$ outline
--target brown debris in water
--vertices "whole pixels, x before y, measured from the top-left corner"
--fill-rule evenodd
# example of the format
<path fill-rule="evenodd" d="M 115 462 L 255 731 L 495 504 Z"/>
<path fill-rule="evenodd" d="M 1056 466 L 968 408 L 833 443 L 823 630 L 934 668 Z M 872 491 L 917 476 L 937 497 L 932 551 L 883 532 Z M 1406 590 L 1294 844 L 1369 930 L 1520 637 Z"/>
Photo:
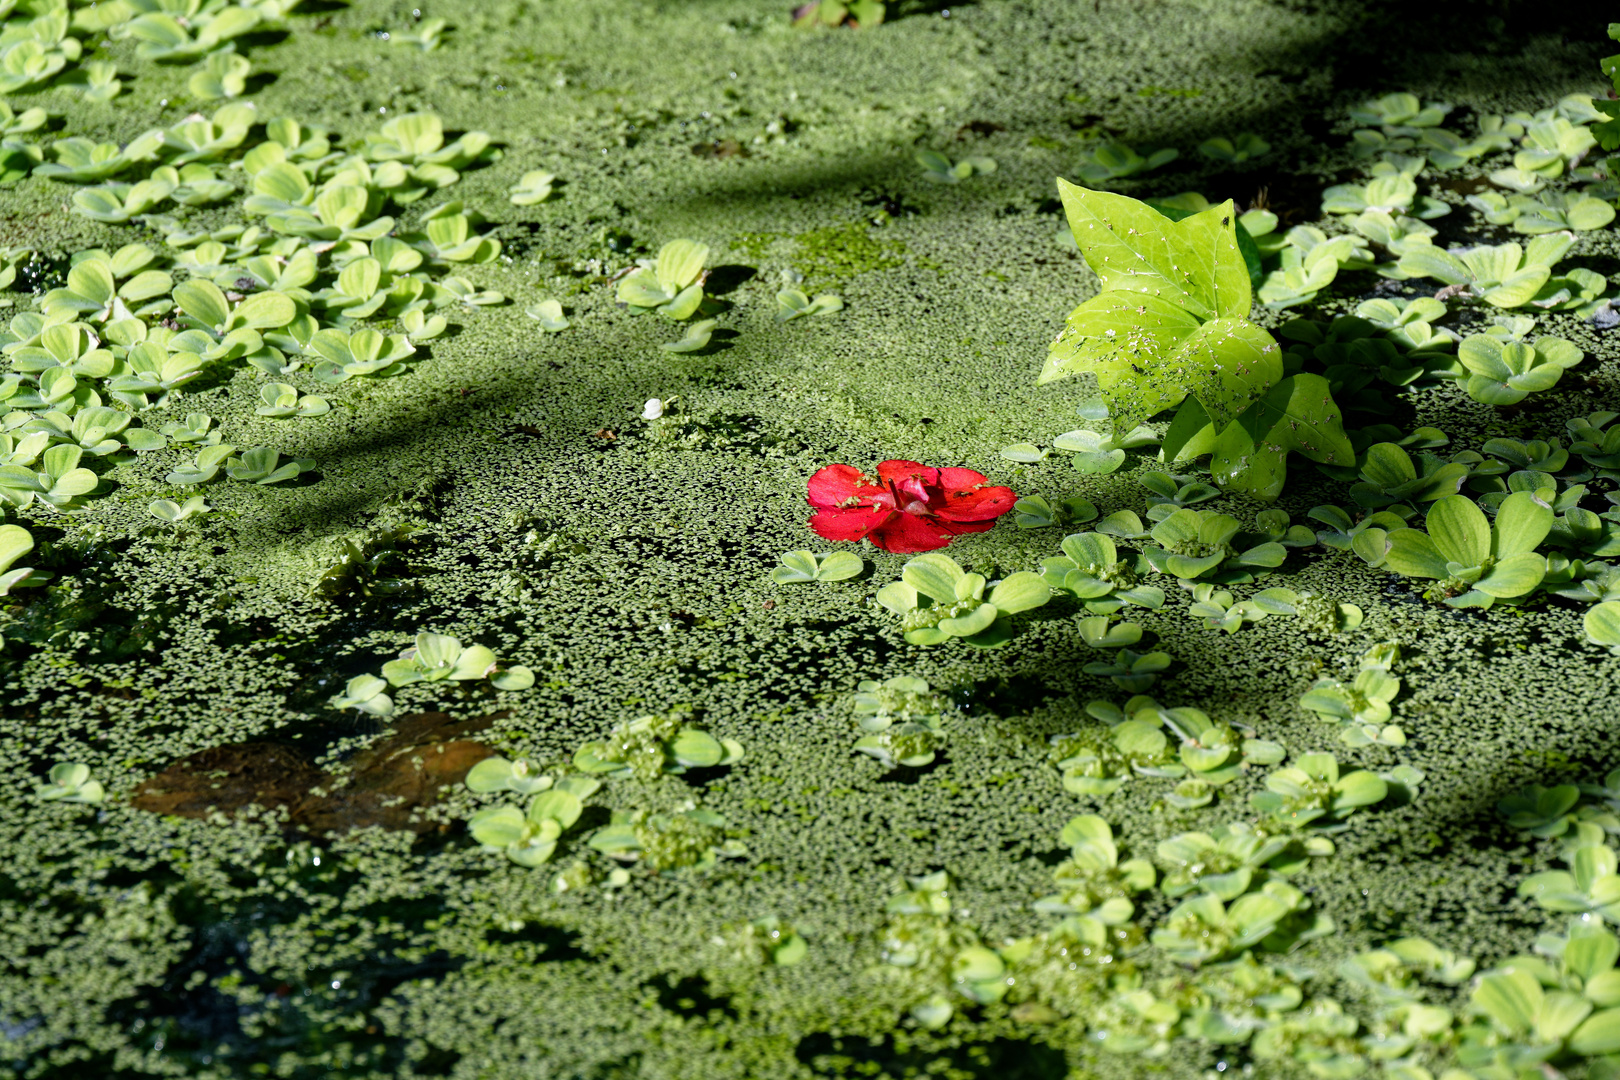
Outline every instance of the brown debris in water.
<path fill-rule="evenodd" d="M 153 813 L 201 819 L 218 812 L 230 815 L 250 805 L 287 812 L 289 828 L 318 835 L 374 826 L 423 834 L 448 827 L 422 818 L 415 812 L 436 802 L 442 789 L 461 782 L 469 769 L 495 751 L 467 736 L 488 727 L 502 713 L 460 722 L 441 712 L 409 714 L 395 720 L 388 731 L 350 760 L 346 783 L 317 767 L 295 748 L 268 742 L 238 743 L 207 749 L 178 760 L 136 788 L 130 804 Z"/>

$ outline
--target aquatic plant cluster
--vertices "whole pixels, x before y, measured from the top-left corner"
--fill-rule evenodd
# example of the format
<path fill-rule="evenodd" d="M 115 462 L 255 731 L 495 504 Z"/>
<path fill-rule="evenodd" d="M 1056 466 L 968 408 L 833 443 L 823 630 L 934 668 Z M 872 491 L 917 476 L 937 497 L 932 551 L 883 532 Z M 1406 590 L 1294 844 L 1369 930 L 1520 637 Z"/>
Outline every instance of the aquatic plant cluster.
<path fill-rule="evenodd" d="M 871 311 L 863 277 L 949 272 L 876 233 L 917 212 L 900 194 L 868 199 L 855 227 L 805 231 L 774 279 L 725 261 L 756 245 L 780 262 L 786 235 L 626 235 L 593 203 L 590 235 L 552 215 L 587 184 L 510 133 L 457 129 L 420 101 L 338 126 L 259 107 L 275 84 L 253 59 L 319 32 L 297 0 L 23 0 L 0 4 L 0 186 L 53 193 L 64 231 L 0 249 L 0 286 L 13 310 L 0 337 L 0 690 L 39 740 L 8 726 L 18 833 L 63 842 L 0 891 L 28 976 L 0 987 L 0 1075 L 522 1075 L 536 1064 L 577 1075 L 986 1075 L 1001 1043 L 1044 1057 L 1019 1075 L 1225 1074 L 1454 1080 L 1620 1074 L 1620 769 L 1521 753 L 1542 783 L 1490 798 L 1513 853 L 1504 919 L 1448 937 L 1446 921 L 1357 911 L 1341 883 L 1363 872 L 1373 838 L 1422 828 L 1449 761 L 1435 701 L 1462 696 L 1426 627 L 1475 641 L 1532 619 L 1548 654 L 1610 673 L 1620 645 L 1620 412 L 1554 410 L 1620 319 L 1599 249 L 1620 200 L 1614 102 L 1576 92 L 1537 112 L 1477 112 L 1392 92 L 1348 112 L 1353 181 L 1323 185 L 1313 226 L 1264 206 L 1146 186 L 1189 154 L 1085 126 L 1055 185 L 1067 224 L 1056 251 L 1092 294 L 1067 316 L 1023 406 L 968 438 L 868 406 L 827 371 L 784 363 L 762 394 L 834 400 L 848 423 L 830 438 L 730 411 L 727 354 L 801 339 L 826 350 Z M 533 359 L 633 340 L 653 360 L 590 389 L 594 430 L 522 403 L 475 344 L 491 324 L 524 331 L 524 380 L 566 398 Z M 943 150 L 913 139 L 894 175 L 954 207 L 1031 159 L 970 124 Z M 726 31 L 842 49 L 906 32 L 900 3 L 815 0 L 768 25 L 745 20 Z M 444 449 L 356 477 L 349 456 L 388 455 L 352 433 L 397 411 L 422 426 L 421 400 L 445 406 Z M 196 113 L 114 139 L 106 120 L 141 88 L 181 80 Z M 415 12 L 408 28 L 367 31 L 390 54 L 466 51 L 472 30 Z M 1249 169 L 1275 154 L 1262 134 L 1202 132 L 1196 154 L 1212 168 Z M 141 746 L 117 726 L 200 697 L 209 717 L 159 746 Z M 566 470 L 486 479 L 495 438 L 534 441 Z M 606 1016 L 637 1001 L 636 1044 L 586 1061 Z M 1261 676 L 1289 689 L 1287 712 L 1209 688 Z M 1077 380 L 1080 428 L 1046 438 L 1035 423 Z M 663 124 L 619 102 L 611 122 L 623 149 Z M 238 666 L 216 684 L 178 662 L 201 643 Z M 296 538 L 296 559 L 238 554 L 264 527 Z M 1452 246 L 1437 221 L 1465 215 L 1491 243 Z M 718 170 L 748 150 L 729 136 L 691 149 Z M 348 501 L 344 528 L 317 530 L 297 515 Z M 203 1023 L 172 1003 L 204 996 L 234 1018 Z M 708 534 L 712 566 L 678 561 L 693 534 Z M 1191 102 L 1201 91 L 1148 85 L 1137 96 Z M 83 690 L 103 719 L 55 711 Z M 554 1018 L 558 1050 L 516 1021 Z M 780 146 L 794 125 L 782 118 L 749 146 Z M 661 495 L 682 483 L 707 501 L 694 511 Z M 619 679 L 586 649 L 640 665 Z M 477 1056 L 510 1038 L 516 1058 Z"/>

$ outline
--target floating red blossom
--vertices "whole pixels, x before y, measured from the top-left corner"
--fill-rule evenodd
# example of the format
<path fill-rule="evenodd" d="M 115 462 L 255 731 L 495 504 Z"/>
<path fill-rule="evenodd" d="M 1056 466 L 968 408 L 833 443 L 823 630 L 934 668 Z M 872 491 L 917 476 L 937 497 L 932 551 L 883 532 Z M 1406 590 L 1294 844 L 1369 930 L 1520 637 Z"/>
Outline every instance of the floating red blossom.
<path fill-rule="evenodd" d="M 881 549 L 897 553 L 925 552 L 945 547 L 956 536 L 990 530 L 996 518 L 1012 509 L 1017 496 L 1010 488 L 990 485 L 985 476 L 968 468 L 931 468 L 912 461 L 891 460 L 880 463 L 874 478 L 847 464 L 834 464 L 820 469 L 808 481 L 808 502 L 817 510 L 808 523 L 824 539 L 839 541 L 869 540 Z"/>

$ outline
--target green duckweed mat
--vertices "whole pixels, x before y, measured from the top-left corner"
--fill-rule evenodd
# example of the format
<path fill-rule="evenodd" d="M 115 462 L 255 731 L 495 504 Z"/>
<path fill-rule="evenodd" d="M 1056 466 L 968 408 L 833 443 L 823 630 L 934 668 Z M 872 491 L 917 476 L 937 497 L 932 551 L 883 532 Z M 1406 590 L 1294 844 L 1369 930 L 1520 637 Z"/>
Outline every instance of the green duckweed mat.
<path fill-rule="evenodd" d="M 379 35 L 411 25 L 409 3 L 307 3 L 251 49 L 254 106 L 354 139 L 403 112 L 434 111 L 451 131 L 487 130 L 504 152 L 446 192 L 486 215 L 503 256 L 464 274 L 508 303 L 451 310 L 451 328 L 406 375 L 321 388 L 302 371 L 288 380 L 332 402 L 327 415 L 281 422 L 255 415 L 261 371 L 212 369 L 169 411 L 206 410 L 238 446 L 270 445 L 317 468 L 294 484 L 210 484 L 211 515 L 177 528 L 153 523 L 148 502 L 173 495 L 171 450 L 106 469 L 112 491 L 63 516 L 39 506 L 11 515 L 56 549 L 56 588 L 12 593 L 0 629 L 0 1075 L 17 1076 L 736 1078 L 1306 1075 L 1303 1063 L 1209 1040 L 1114 1056 L 1088 1026 L 1104 999 L 1083 979 L 1032 1004 L 953 997 L 955 1015 L 934 1031 L 911 1011 L 937 990 L 893 965 L 887 906 L 909 877 L 948 871 L 952 933 L 990 944 L 1044 932 L 1064 822 L 1096 812 L 1137 857 L 1171 834 L 1247 819 L 1265 770 L 1246 771 L 1199 810 L 1165 804 L 1174 780 L 1140 776 L 1104 799 L 1071 794 L 1048 753 L 1050 736 L 1098 727 L 1085 703 L 1128 696 L 1093 674 L 1072 601 L 1034 611 L 1007 649 L 913 648 L 873 597 L 907 559 L 862 547 L 870 572 L 838 583 L 773 585 L 779 554 L 809 547 L 805 479 L 824 464 L 901 458 L 974 468 L 1019 492 L 1145 513 L 1151 449 L 1111 475 L 1083 476 L 1061 455 L 1017 465 L 998 450 L 1078 427 L 1086 381 L 1034 386 L 1049 340 L 1097 283 L 1060 231 L 1054 185 L 1098 132 L 1182 149 L 1179 161 L 1117 189 L 1142 197 L 1193 190 L 1248 206 L 1261 191 L 1288 225 L 1317 221 L 1320 189 L 1351 174 L 1346 107 L 1396 89 L 1486 113 L 1544 109 L 1571 92 L 1602 93 L 1603 18 L 1592 10 L 1230 0 L 903 2 L 881 28 L 799 33 L 783 8 L 750 0 L 518 0 L 423 8 L 453 27 L 436 51 L 396 48 Z M 1613 766 L 1620 659 L 1585 639 L 1578 605 L 1453 611 L 1345 553 L 1310 547 L 1266 581 L 1358 604 L 1366 622 L 1333 636 L 1275 617 L 1226 636 L 1185 615 L 1186 594 L 1132 616 L 1176 663 L 1151 694 L 1353 768 L 1422 770 L 1411 795 L 1361 812 L 1295 883 L 1337 928 L 1288 956 L 1321 974 L 1308 993 L 1333 998 L 1340 960 L 1394 938 L 1418 935 L 1489 966 L 1560 923 L 1515 889 L 1524 874 L 1556 866 L 1556 847 L 1508 829 L 1494 805 L 1526 784 L 1597 780 Z M 610 780 L 546 866 L 531 870 L 478 847 L 462 822 L 492 798 L 449 784 L 403 828 L 397 793 L 312 811 L 392 729 L 389 721 L 327 707 L 328 698 L 409 646 L 418 630 L 454 635 L 535 672 L 532 690 L 431 682 L 394 690 L 399 715 L 433 713 L 397 770 L 459 739 L 555 768 L 618 723 L 675 709 L 747 751 L 741 763 L 648 780 Z M 1577 376 L 1505 415 L 1446 385 L 1403 396 L 1399 424 L 1439 426 L 1461 450 L 1492 436 L 1543 437 L 1620 399 L 1620 346 L 1571 314 L 1541 320 L 1590 355 Z M 709 243 L 723 334 L 701 353 L 664 353 L 673 324 L 625 314 L 606 279 L 677 236 Z M 691 802 L 719 813 L 747 851 L 701 872 L 621 874 L 583 839 L 614 808 L 671 813 Z M 136 788 L 189 754 L 245 744 L 238 758 L 278 782 L 332 769 L 263 812 L 187 817 L 134 806 Z M 901 675 L 925 678 L 955 705 L 933 765 L 893 769 L 854 751 L 856 684 Z M 190 113 L 184 71 L 139 61 L 126 41 L 101 46 L 127 76 L 114 102 L 40 93 L 61 133 L 121 141 Z M 1298 698 L 1321 676 L 1346 677 L 1376 641 L 1399 642 L 1403 747 L 1348 748 Z M 0 238 L 60 261 L 79 249 L 162 239 L 139 225 L 100 226 L 67 212 L 65 187 L 32 177 L 0 190 Z M 403 523 L 422 528 L 399 552 L 409 592 L 329 601 L 311 593 L 342 545 Z M 988 577 L 1039 566 L 1065 530 L 1015 528 L 1010 517 L 947 552 Z M 34 799 L 48 768 L 83 761 L 110 795 L 99 807 Z M 993 158 L 999 168 L 956 185 L 928 184 L 912 157 L 919 147 Z M 777 322 L 775 294 L 790 274 L 846 303 L 836 315 Z M 1279 504 L 1296 520 L 1349 487 L 1299 463 Z M 1256 163 L 1218 167 L 1193 152 L 1203 138 L 1253 131 L 1274 147 Z M 745 927 L 774 917 L 809 945 L 798 964 L 773 964 Z M 1309 313 L 1347 313 L 1379 279 L 1344 273 Z M 534 168 L 558 177 L 549 201 L 514 207 L 507 190 Z M 1614 232 L 1580 236 L 1583 266 L 1620 267 Z M 524 308 L 547 296 L 565 305 L 569 329 L 544 334 Z M 1151 926 L 1175 901 L 1147 892 L 1136 917 Z M 1467 208 L 1435 223 L 1450 241 L 1470 236 Z M 1250 521 L 1259 506 L 1226 496 L 1205 505 Z M 665 422 L 640 418 L 651 397 L 676 399 Z M 207 228 L 234 220 L 230 205 L 190 217 Z M 1150 984 L 1181 969 L 1144 960 Z"/>

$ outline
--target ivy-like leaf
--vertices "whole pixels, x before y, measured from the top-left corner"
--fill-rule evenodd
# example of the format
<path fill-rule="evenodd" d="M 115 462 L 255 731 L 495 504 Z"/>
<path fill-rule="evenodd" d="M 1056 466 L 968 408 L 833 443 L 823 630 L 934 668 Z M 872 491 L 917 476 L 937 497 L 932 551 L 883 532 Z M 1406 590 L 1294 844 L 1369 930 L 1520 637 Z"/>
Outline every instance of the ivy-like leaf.
<path fill-rule="evenodd" d="M 1277 498 L 1285 481 L 1287 453 L 1295 451 L 1320 464 L 1353 466 L 1356 453 L 1343 430 L 1341 412 L 1333 400 L 1328 381 L 1320 375 L 1302 373 L 1283 380 L 1218 435 L 1211 463 L 1211 472 L 1217 483 L 1268 500 Z"/>
<path fill-rule="evenodd" d="M 1102 282 L 1102 293 L 1076 308 L 1051 350 L 1041 382 L 1088 370 L 1096 374 L 1117 432 L 1127 431 L 1154 413 L 1176 406 L 1190 393 L 1221 428 L 1282 378 L 1281 352 L 1267 332 L 1247 320 L 1251 302 L 1250 279 L 1236 236 L 1233 208 L 1229 202 L 1174 222 L 1150 206 L 1125 197 L 1083 189 L 1060 180 L 1059 187 L 1077 244 Z"/>

